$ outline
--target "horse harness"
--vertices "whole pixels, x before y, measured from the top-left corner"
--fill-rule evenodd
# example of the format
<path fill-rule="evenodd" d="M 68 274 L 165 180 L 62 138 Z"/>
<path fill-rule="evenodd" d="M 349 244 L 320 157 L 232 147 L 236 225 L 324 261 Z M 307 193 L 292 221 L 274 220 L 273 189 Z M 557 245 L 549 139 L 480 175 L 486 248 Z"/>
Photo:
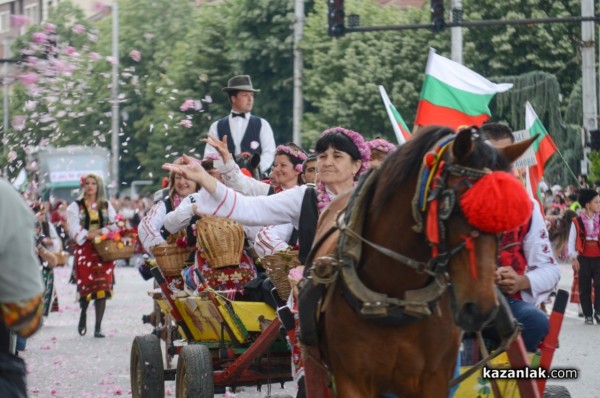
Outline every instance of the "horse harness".
<path fill-rule="evenodd" d="M 426 262 L 419 261 L 365 239 L 362 234 L 369 204 L 373 197 L 379 174 L 379 170 L 371 170 L 357 185 L 346 208 L 338 215 L 335 225 L 315 243 L 306 264 L 313 264 L 307 271 L 306 285 L 327 287 L 339 280 L 344 296 L 350 305 L 363 317 L 394 325 L 407 324 L 431 315 L 439 300 L 450 284 L 448 266 L 450 258 L 465 248 L 470 252 L 471 276 L 476 277 L 474 246 L 473 240 L 479 236 L 479 231 L 473 228 L 469 236 L 463 236 L 460 244 L 449 249 L 447 239 L 447 222 L 452 215 L 461 212 L 458 203 L 459 196 L 490 171 L 448 163 L 445 152 L 454 140 L 453 136 L 441 139 L 426 156 L 419 174 L 419 181 L 413 202 L 413 215 L 417 223 L 413 229 L 417 232 L 423 232 L 423 219 L 425 219 L 425 235 L 432 248 L 432 258 Z M 363 243 L 392 259 L 413 268 L 416 272 L 429 274 L 432 278 L 424 288 L 406 291 L 403 299 L 370 290 L 358 277 L 357 267 L 361 258 Z M 329 236 L 336 231 L 340 232 L 335 256 L 318 257 L 312 261 L 312 256 Z M 301 325 L 302 339 L 304 343 L 317 341 L 316 336 L 307 336 Z M 450 188 L 447 180 L 451 177 L 459 177 L 459 182 Z M 327 297 L 321 301 L 321 309 L 325 308 Z M 315 308 L 316 314 L 311 318 L 316 320 L 319 311 Z M 334 289 L 328 289 L 328 297 Z M 317 331 L 315 327 L 307 329 Z M 324 289 L 313 289 L 320 292 Z"/>

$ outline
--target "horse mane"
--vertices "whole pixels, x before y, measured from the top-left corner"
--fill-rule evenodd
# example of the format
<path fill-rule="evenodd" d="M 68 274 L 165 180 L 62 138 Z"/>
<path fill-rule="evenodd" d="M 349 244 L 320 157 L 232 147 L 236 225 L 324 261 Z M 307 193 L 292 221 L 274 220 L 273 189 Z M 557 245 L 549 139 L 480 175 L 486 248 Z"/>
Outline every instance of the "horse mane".
<path fill-rule="evenodd" d="M 377 185 L 385 187 L 375 199 L 374 206 L 371 208 L 381 209 L 395 194 L 401 188 L 412 178 L 417 175 L 422 164 L 422 160 L 427 151 L 431 149 L 434 144 L 442 138 L 451 134 L 455 134 L 453 130 L 439 126 L 428 126 L 418 130 L 409 141 L 402 145 L 385 159 L 381 166 L 379 180 Z"/>
<path fill-rule="evenodd" d="M 455 134 L 454 130 L 440 126 L 427 126 L 418 130 L 413 137 L 385 159 L 381 167 L 378 185 L 386 189 L 379 189 L 379 194 L 375 196 L 373 204 L 375 209 L 382 209 L 410 179 L 415 178 L 418 174 L 422 165 L 423 158 L 427 152 L 431 150 L 435 143 L 447 136 Z M 501 155 L 490 145 L 484 144 L 483 138 L 478 135 L 474 135 L 475 146 L 471 154 L 462 163 L 466 166 L 480 169 L 486 167 L 495 170 L 501 170 L 506 171 L 510 170 L 510 163 L 505 157 Z"/>

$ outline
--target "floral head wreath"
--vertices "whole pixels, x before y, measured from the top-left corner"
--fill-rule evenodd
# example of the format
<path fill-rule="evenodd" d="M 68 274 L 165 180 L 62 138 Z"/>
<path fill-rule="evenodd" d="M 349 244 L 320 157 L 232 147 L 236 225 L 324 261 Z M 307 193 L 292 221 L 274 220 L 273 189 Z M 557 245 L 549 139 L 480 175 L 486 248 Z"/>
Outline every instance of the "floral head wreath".
<path fill-rule="evenodd" d="M 210 160 L 214 161 L 223 159 L 221 157 L 221 156 L 216 153 L 208 153 L 204 158 L 204 160 Z"/>
<path fill-rule="evenodd" d="M 370 157 L 371 152 L 369 146 L 360 133 L 341 127 L 336 127 L 325 130 L 321 135 L 321 138 L 326 136 L 330 134 L 339 133 L 343 134 L 349 138 L 353 142 L 357 148 L 361 157 L 362 164 L 360 169 L 356 175 L 360 175 L 368 169 L 368 164 Z"/>
<path fill-rule="evenodd" d="M 380 138 L 375 138 L 375 139 L 368 141 L 367 142 L 367 146 L 368 145 L 371 151 L 376 150 L 387 154 L 391 153 L 397 149 L 397 146 L 384 139 Z"/>
<path fill-rule="evenodd" d="M 295 164 L 294 168 L 296 172 L 302 173 L 302 166 L 303 162 L 307 159 L 307 155 L 301 151 L 294 149 L 289 146 L 283 145 L 279 145 L 276 149 L 276 153 L 284 153 L 291 157 L 292 157 L 298 160 L 298 164 Z"/>

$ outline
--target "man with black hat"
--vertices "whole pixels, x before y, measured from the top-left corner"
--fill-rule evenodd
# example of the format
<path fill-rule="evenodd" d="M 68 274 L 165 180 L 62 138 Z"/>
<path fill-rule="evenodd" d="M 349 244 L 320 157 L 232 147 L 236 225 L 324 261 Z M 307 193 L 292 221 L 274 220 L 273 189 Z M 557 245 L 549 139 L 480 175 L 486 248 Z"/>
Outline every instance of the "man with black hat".
<path fill-rule="evenodd" d="M 250 76 L 246 75 L 240 75 L 229 78 L 228 85 L 222 90 L 228 94 L 232 112 L 227 116 L 213 123 L 210 128 L 210 134 L 222 141 L 227 135 L 227 144 L 230 152 L 235 156 L 243 152 L 260 154 L 260 170 L 263 175 L 271 166 L 273 162 L 276 148 L 273 132 L 269 123 L 264 119 L 250 114 L 254 101 L 254 93 L 260 91 L 253 88 Z M 219 153 L 211 146 L 206 144 L 204 157 L 212 153 Z"/>

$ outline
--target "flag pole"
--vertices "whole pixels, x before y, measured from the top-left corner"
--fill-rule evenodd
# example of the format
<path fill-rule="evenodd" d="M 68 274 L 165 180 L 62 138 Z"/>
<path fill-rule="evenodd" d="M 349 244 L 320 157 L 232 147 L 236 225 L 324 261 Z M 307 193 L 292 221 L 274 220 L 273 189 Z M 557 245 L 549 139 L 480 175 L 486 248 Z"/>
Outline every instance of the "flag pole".
<path fill-rule="evenodd" d="M 559 149 L 557 146 L 556 151 L 558 153 L 565 164 L 570 173 L 578 184 L 579 185 L 580 185 L 578 179 L 572 170 L 569 166 Z"/>

